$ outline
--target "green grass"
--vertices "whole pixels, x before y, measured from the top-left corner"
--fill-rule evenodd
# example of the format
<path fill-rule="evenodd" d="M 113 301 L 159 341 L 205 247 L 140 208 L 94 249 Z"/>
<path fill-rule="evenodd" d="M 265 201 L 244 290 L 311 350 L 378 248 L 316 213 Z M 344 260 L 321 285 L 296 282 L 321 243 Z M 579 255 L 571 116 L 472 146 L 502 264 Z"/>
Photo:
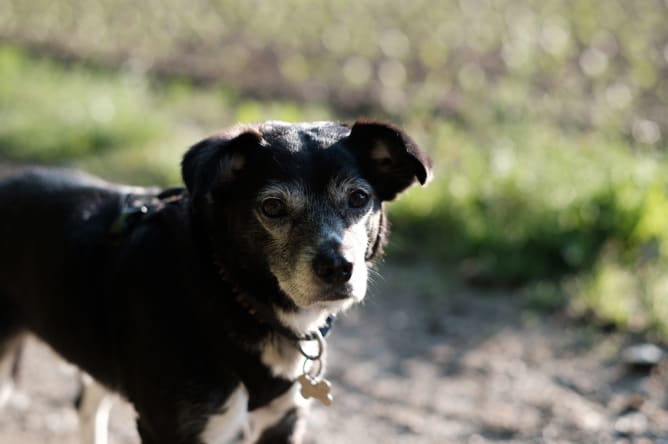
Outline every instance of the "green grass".
<path fill-rule="evenodd" d="M 159 81 L 147 76 L 122 70 L 114 71 L 93 68 L 77 62 L 66 64 L 53 59 L 34 57 L 15 46 L 0 46 L 0 161 L 13 164 L 32 163 L 51 165 L 69 165 L 84 168 L 111 179 L 141 184 L 172 184 L 180 181 L 178 168 L 181 156 L 189 146 L 216 130 L 236 123 L 271 119 L 302 120 L 306 113 L 317 119 L 329 118 L 327 110 L 313 105 L 301 107 L 289 101 L 260 102 L 250 99 L 241 99 L 220 88 L 196 88 L 186 80 Z"/>
<path fill-rule="evenodd" d="M 0 51 L 0 95 L 2 99 L 0 106 L 0 156 L 6 161 L 14 163 L 82 163 L 114 157 L 131 156 L 133 152 L 160 138 L 169 124 L 168 120 L 160 112 L 155 99 L 145 85 L 128 77 L 82 69 L 68 69 L 60 63 L 50 60 L 37 60 L 12 47 L 2 47 Z M 101 161 L 98 170 L 112 176 L 122 171 L 121 165 L 105 165 Z"/>
<path fill-rule="evenodd" d="M 624 252 L 630 251 L 662 232 L 655 206 L 664 204 L 657 196 L 666 176 L 666 162 L 663 156 L 642 155 L 630 151 L 624 143 L 613 144 L 594 135 L 585 139 L 562 139 L 551 128 L 536 125 L 516 129 L 501 145 L 482 152 L 470 141 L 458 141 L 463 144 L 452 156 L 441 159 L 440 176 L 427 192 L 413 192 L 410 199 L 399 202 L 393 209 L 394 223 L 411 237 L 416 233 L 433 254 L 446 260 L 465 259 L 466 273 L 480 281 L 519 283 L 532 279 L 551 277 L 590 268 L 598 258 L 603 247 L 611 242 L 617 243 Z M 651 221 L 647 219 L 650 211 L 654 212 Z"/>
<path fill-rule="evenodd" d="M 90 155 L 132 143 L 143 143 L 160 131 L 159 124 L 153 116 L 142 116 L 136 106 L 147 108 L 149 99 L 143 89 L 110 75 L 95 75 L 82 71 L 67 72 L 50 61 L 37 62 L 26 58 L 17 50 L 5 49 L 0 52 L 0 69 L 3 74 L 0 90 L 3 101 L 1 112 L 0 142 L 4 155 L 13 160 L 27 159 L 47 162 L 59 159 Z"/>

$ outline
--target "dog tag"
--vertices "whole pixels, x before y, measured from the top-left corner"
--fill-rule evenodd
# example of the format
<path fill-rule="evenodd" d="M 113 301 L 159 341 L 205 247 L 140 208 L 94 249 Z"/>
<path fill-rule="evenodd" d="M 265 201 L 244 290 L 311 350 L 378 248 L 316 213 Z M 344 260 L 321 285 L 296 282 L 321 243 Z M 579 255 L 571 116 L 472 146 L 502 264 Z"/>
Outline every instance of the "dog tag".
<path fill-rule="evenodd" d="M 301 385 L 301 394 L 305 399 L 314 398 L 319 400 L 324 406 L 330 406 L 333 401 L 333 397 L 331 393 L 331 385 L 327 380 L 323 379 L 317 382 L 305 374 L 303 374 L 297 379 Z"/>

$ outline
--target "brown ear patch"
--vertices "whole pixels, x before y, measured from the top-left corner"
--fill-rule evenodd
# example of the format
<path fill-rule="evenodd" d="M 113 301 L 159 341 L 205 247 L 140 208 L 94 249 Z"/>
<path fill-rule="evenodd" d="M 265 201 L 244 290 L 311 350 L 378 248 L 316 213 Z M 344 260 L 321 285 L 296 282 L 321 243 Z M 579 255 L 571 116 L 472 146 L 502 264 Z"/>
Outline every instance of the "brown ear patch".
<path fill-rule="evenodd" d="M 432 176 L 431 160 L 427 154 L 420 149 L 410 137 L 394 125 L 364 120 L 360 120 L 354 124 L 346 141 L 355 154 L 379 196 L 383 200 L 390 200 L 417 180 L 420 184 L 425 185 L 431 180 Z"/>

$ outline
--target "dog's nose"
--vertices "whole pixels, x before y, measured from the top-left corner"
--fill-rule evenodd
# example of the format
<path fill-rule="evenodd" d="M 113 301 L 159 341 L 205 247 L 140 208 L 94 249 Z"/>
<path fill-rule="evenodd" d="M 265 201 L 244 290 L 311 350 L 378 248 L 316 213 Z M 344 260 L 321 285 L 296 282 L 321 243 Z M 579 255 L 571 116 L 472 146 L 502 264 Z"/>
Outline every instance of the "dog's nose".
<path fill-rule="evenodd" d="M 329 284 L 341 284 L 347 282 L 352 277 L 353 264 L 350 262 L 338 252 L 331 250 L 324 250 L 317 254 L 313 262 L 313 268 L 316 275 L 323 281 Z"/>

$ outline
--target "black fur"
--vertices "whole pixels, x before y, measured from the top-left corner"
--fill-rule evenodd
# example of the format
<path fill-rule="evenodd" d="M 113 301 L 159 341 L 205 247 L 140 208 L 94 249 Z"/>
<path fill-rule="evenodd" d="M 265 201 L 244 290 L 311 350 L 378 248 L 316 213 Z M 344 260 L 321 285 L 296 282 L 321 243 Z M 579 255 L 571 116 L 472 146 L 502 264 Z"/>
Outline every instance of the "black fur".
<path fill-rule="evenodd" d="M 59 354 L 132 402 L 138 414 L 138 429 L 143 443 L 200 443 L 200 435 L 210 415 L 215 414 L 241 383 L 249 393 L 248 410 L 254 412 L 288 390 L 295 382 L 275 376 L 261 361 L 256 346 L 273 334 L 271 323 L 260 322 L 232 297 L 236 287 L 243 288 L 251 303 L 269 313 L 278 308 L 297 313 L 299 306 L 278 287 L 261 246 L 272 241 L 256 217 L 255 196 L 266 180 L 289 181 L 297 178 L 319 194 L 336 175 L 359 176 L 369 181 L 377 196 L 372 205 L 378 216 L 369 228 L 368 261 L 379 255 L 387 235 L 381 202 L 393 198 L 416 179 L 424 183 L 430 172 L 429 160 L 402 132 L 390 126 L 362 121 L 350 129 L 336 124 L 296 127 L 285 125 L 236 128 L 193 145 L 184 158 L 182 166 L 186 187 L 181 198 L 165 202 L 119 235 L 111 235 L 127 199 L 127 189 L 72 172 L 35 169 L 0 180 L 0 345 L 29 330 L 52 346 Z M 261 434 L 260 442 L 292 442 L 299 411 L 290 409 L 282 421 Z M 376 143 L 388 145 L 392 158 L 379 165 L 369 158 L 369 149 Z M 141 194 L 157 194 L 158 190 L 141 190 Z"/>

